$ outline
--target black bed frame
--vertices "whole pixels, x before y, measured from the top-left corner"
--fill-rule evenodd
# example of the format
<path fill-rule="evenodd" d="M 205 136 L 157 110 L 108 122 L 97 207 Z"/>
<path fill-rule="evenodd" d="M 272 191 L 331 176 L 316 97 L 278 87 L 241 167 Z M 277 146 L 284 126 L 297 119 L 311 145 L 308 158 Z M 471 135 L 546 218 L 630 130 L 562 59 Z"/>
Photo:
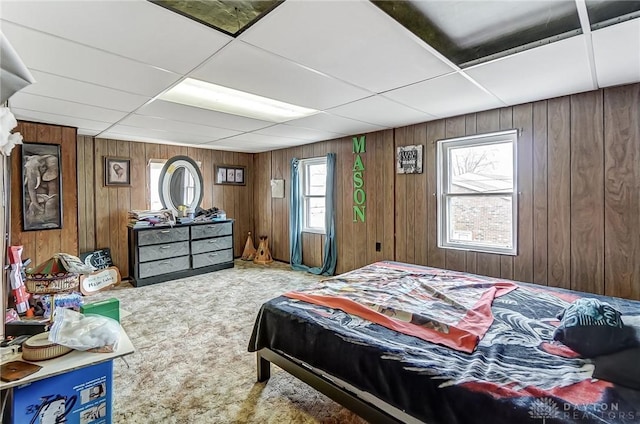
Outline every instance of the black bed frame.
<path fill-rule="evenodd" d="M 257 378 L 258 382 L 266 382 L 270 377 L 270 364 L 272 363 L 276 365 L 348 409 L 364 419 L 372 423 L 393 424 L 403 423 L 403 422 L 374 405 L 360 398 L 355 394 L 337 385 L 329 379 L 315 372 L 301 363 L 295 361 L 277 352 L 267 348 L 264 348 L 256 352 L 257 366 Z"/>

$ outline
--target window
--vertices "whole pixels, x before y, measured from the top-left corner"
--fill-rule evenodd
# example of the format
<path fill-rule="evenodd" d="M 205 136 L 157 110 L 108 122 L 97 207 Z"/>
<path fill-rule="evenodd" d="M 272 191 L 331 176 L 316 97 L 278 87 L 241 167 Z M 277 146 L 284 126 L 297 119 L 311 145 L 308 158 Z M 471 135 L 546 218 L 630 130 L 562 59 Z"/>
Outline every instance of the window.
<path fill-rule="evenodd" d="M 154 159 L 149 160 L 149 178 L 150 200 L 150 210 L 161 210 L 163 207 L 160 199 L 159 188 L 159 184 L 160 174 L 163 167 L 167 160 Z"/>
<path fill-rule="evenodd" d="M 326 158 L 322 158 L 304 159 L 300 161 L 300 182 L 302 185 L 300 192 L 302 197 L 303 219 L 302 231 L 323 234 L 325 233 L 325 207 L 326 179 L 327 165 Z"/>
<path fill-rule="evenodd" d="M 512 255 L 517 255 L 517 201 L 516 152 L 517 130 L 510 130 L 505 132 L 443 140 L 438 141 L 438 247 Z"/>

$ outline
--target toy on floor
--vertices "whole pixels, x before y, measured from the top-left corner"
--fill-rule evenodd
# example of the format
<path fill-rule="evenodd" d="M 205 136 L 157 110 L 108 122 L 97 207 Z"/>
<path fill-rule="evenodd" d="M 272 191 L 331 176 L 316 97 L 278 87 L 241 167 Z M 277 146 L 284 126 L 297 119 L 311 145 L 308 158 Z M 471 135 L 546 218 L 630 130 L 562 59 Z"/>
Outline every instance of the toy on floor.
<path fill-rule="evenodd" d="M 248 232 L 248 236 L 243 253 L 241 257 L 241 259 L 246 261 L 250 261 L 254 259 L 256 255 L 256 249 L 254 246 L 253 241 L 251 236 L 251 232 Z"/>
<path fill-rule="evenodd" d="M 260 236 L 260 241 L 259 246 L 257 250 L 256 257 L 252 260 L 256 264 L 265 264 L 273 262 L 271 254 L 268 247 L 268 236 Z"/>

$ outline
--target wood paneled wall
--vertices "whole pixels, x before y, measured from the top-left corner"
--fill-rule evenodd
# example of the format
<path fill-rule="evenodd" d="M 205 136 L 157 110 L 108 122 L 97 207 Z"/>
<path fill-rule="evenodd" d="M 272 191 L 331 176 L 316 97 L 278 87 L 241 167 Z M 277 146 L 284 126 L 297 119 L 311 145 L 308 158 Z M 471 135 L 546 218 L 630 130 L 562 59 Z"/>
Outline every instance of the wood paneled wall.
<path fill-rule="evenodd" d="M 234 255 L 241 256 L 248 232 L 253 230 L 253 158 L 251 154 L 218 151 L 180 146 L 101 139 L 79 136 L 77 146 L 78 163 L 77 168 L 79 185 L 78 190 L 79 203 L 78 208 L 79 223 L 78 240 L 80 253 L 98 248 L 110 247 L 114 264 L 119 268 L 123 278 L 128 276 L 128 254 L 127 233 L 128 211 L 134 209 L 149 209 L 149 177 L 148 164 L 150 159 L 166 159 L 178 155 L 186 155 L 201 163 L 201 170 L 204 182 L 203 208 L 207 209 L 214 206 L 224 210 L 229 218 L 235 219 Z M 113 156 L 131 158 L 131 187 L 104 186 L 104 156 Z M 240 165 L 246 166 L 247 186 L 215 185 L 213 173 L 215 164 Z"/>
<path fill-rule="evenodd" d="M 341 273 L 382 259 L 394 259 L 394 169 L 393 129 L 366 135 L 366 151 L 360 155 L 365 167 L 363 174 L 366 197 L 366 222 L 353 222 L 353 169 L 355 157 L 352 138 L 348 137 L 299 147 L 258 154 L 254 155 L 254 169 L 257 183 L 254 189 L 256 234 L 269 235 L 271 253 L 275 259 L 288 262 L 290 258 L 289 245 L 290 162 L 293 157 L 301 159 L 323 156 L 331 152 L 336 153 L 336 232 L 338 243 L 338 255 L 337 272 Z M 303 232 L 303 263 L 312 266 L 319 266 L 322 262 L 325 236 Z M 285 179 L 285 199 L 271 198 L 268 182 L 272 179 Z M 375 252 L 376 242 L 381 243 L 381 251 Z"/>
<path fill-rule="evenodd" d="M 288 205 L 289 161 L 292 157 L 307 158 L 330 152 L 337 152 L 337 213 L 338 274 L 380 259 L 390 259 L 627 298 L 640 299 L 640 83 L 454 117 L 375 133 L 367 134 L 367 152 L 363 155 L 367 198 L 367 223 L 354 223 L 352 219 L 352 170 L 354 158 L 351 137 L 255 155 L 254 164 L 256 179 L 265 183 L 255 187 L 256 231 L 273 236 L 273 258 L 288 261 Z M 517 149 L 518 183 L 518 256 L 511 256 L 438 249 L 436 234 L 436 141 L 443 138 L 484 133 L 511 128 L 521 129 Z M 395 174 L 395 147 L 422 143 L 425 147 L 424 174 Z M 303 241 L 303 259 L 307 265 L 320 265 L 322 253 L 321 236 L 305 234 Z M 265 195 L 266 181 L 273 178 L 284 178 L 288 198 L 272 199 Z M 375 252 L 375 241 L 382 242 L 382 252 Z"/>
<path fill-rule="evenodd" d="M 78 225 L 76 209 L 78 205 L 76 171 L 76 128 L 26 122 L 20 122 L 14 132 L 22 133 L 24 143 L 32 142 L 37 143 L 57 144 L 61 145 L 61 176 L 63 216 L 62 229 L 35 231 L 22 231 L 23 227 L 22 194 L 23 190 L 21 152 L 21 146 L 16 147 L 12 152 L 10 159 L 11 165 L 11 221 L 10 236 L 12 245 L 20 245 L 24 247 L 22 259 L 28 258 L 32 260 L 31 266 L 35 266 L 49 259 L 57 252 L 66 252 L 72 254 L 78 254 Z"/>

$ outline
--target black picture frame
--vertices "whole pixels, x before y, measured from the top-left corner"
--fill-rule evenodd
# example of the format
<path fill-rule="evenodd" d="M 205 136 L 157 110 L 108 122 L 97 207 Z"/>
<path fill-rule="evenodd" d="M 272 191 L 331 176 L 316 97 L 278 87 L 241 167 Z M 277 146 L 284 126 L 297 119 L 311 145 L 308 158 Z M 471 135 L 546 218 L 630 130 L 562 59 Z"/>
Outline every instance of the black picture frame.
<path fill-rule="evenodd" d="M 130 158 L 127 158 L 104 156 L 104 186 L 130 186 L 131 171 L 130 164 Z"/>
<path fill-rule="evenodd" d="M 61 148 L 60 144 L 36 143 L 24 143 L 21 148 L 22 189 L 22 222 L 24 231 L 34 231 L 58 229 L 62 229 L 63 217 L 62 212 L 63 196 L 62 198 Z"/>
<path fill-rule="evenodd" d="M 214 174 L 215 178 L 214 183 L 220 185 L 246 185 L 246 167 L 239 165 L 215 165 L 215 170 Z"/>

